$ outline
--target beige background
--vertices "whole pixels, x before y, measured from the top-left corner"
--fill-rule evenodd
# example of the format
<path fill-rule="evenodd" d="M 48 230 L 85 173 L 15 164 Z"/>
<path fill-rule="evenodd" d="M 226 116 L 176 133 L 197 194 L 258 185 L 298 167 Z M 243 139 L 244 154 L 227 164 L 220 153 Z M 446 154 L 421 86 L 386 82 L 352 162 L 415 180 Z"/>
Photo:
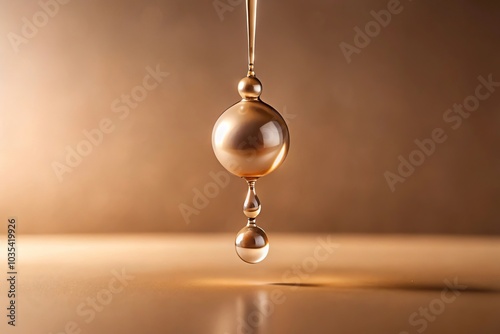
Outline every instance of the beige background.
<path fill-rule="evenodd" d="M 17 216 L 21 233 L 98 232 L 180 232 L 237 231 L 245 222 L 241 209 L 246 189 L 244 182 L 235 177 L 187 223 L 179 211 L 179 204 L 193 205 L 194 189 L 202 190 L 212 180 L 208 173 L 223 171 L 211 149 L 210 135 L 217 116 L 238 99 L 236 84 L 246 72 L 246 47 L 244 6 L 240 4 L 219 16 L 211 1 L 73 1 L 63 5 L 16 53 L 8 39 L 9 33 L 21 34 L 24 16 L 30 20 L 41 9 L 37 1 L 1 1 L 0 18 L 0 126 L 0 217 Z M 348 64 L 339 47 L 340 42 L 353 43 L 355 25 L 362 27 L 373 19 L 369 11 L 387 9 L 387 1 L 260 1 L 258 19 L 256 71 L 264 86 L 263 99 L 285 114 L 291 133 L 291 149 L 284 166 L 257 183 L 264 210 L 259 221 L 269 232 L 338 232 L 499 233 L 500 203 L 499 155 L 500 91 L 495 92 L 455 131 L 441 117 L 455 103 L 461 103 L 478 85 L 477 76 L 491 74 L 500 82 L 499 5 L 492 1 L 402 1 L 403 10 Z M 399 154 L 407 157 L 416 147 L 413 140 L 426 138 L 440 126 L 449 137 L 407 180 L 391 192 L 383 175 L 386 170 L 396 172 Z M 83 131 L 95 128 L 108 117 L 115 127 L 82 162 L 59 180 L 52 167 L 53 162 L 65 162 L 67 145 L 74 148 L 85 138 Z M 122 120 L 111 108 L 111 102 L 143 82 L 147 67 L 157 67 L 171 74 Z"/>

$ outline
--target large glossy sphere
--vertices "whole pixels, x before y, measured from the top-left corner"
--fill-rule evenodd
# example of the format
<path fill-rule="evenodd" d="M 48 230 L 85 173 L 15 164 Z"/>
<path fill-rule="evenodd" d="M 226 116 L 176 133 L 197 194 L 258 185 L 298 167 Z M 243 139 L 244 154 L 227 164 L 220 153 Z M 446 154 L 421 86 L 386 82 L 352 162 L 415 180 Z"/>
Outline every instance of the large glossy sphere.
<path fill-rule="evenodd" d="M 256 98 L 255 100 L 243 100 L 230 107 L 219 118 L 214 127 L 212 135 L 212 143 L 215 154 L 221 164 L 230 172 L 240 177 L 261 177 L 271 172 L 281 165 L 287 155 L 289 146 L 289 133 L 286 123 L 279 113 L 270 106 Z"/>

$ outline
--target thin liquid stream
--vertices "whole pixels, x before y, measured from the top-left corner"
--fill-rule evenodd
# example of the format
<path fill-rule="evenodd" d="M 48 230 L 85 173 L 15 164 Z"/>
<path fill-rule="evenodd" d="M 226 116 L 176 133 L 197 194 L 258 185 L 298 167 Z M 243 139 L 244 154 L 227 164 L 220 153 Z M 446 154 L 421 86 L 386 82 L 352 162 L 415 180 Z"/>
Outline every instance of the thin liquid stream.
<path fill-rule="evenodd" d="M 248 73 L 247 75 L 252 77 L 255 76 L 254 68 L 255 54 L 255 38 L 256 26 L 257 4 L 257 0 L 246 0 L 247 11 L 246 9 L 247 17 L 247 24 L 248 46 Z"/>

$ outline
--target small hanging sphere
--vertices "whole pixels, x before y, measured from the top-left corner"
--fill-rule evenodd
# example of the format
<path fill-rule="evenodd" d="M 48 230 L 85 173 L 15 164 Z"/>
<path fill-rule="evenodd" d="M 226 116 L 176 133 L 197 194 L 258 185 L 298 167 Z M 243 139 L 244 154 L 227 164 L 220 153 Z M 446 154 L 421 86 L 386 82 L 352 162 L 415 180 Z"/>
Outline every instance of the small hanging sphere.
<path fill-rule="evenodd" d="M 262 85 L 261 83 L 256 77 L 252 76 L 247 76 L 239 81 L 238 86 L 238 91 L 240 95 L 243 99 L 256 99 L 261 95 L 262 91 Z"/>
<path fill-rule="evenodd" d="M 287 156 L 289 145 L 289 132 L 285 121 L 281 115 L 272 107 L 258 99 L 262 89 L 259 79 L 253 77 L 246 77 L 241 80 L 238 88 L 243 99 L 229 108 L 220 116 L 215 125 L 212 134 L 212 144 L 214 152 L 218 160 L 228 171 L 237 176 L 248 178 L 258 178 L 270 173 L 280 166 Z"/>
<path fill-rule="evenodd" d="M 259 227 L 255 224 L 249 224 L 239 231 L 236 238 L 235 245 L 236 251 L 239 257 L 244 261 L 251 264 L 255 264 L 260 262 L 265 259 L 269 251 L 269 244 L 267 236 L 264 230 Z"/>

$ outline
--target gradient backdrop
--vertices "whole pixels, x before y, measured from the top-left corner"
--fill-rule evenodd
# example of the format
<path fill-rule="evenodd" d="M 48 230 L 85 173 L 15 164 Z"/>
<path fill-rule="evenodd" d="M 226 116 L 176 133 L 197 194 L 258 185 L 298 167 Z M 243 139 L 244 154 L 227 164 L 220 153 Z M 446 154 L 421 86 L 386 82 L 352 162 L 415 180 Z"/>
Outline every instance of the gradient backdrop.
<path fill-rule="evenodd" d="M 233 176 L 227 185 L 213 187 L 211 173 L 226 178 L 211 149 L 211 130 L 218 116 L 239 98 L 236 85 L 246 73 L 246 27 L 243 1 L 128 1 L 71 0 L 66 3 L 2 0 L 0 15 L 0 141 L 0 206 L 3 217 L 18 216 L 20 233 L 125 232 L 235 232 L 246 223 L 241 209 L 246 190 L 245 182 Z M 388 10 L 388 1 L 263 1 L 259 3 L 256 52 L 256 72 L 264 86 L 262 99 L 283 113 L 291 132 L 291 150 L 283 166 L 256 184 L 264 208 L 258 222 L 269 232 L 464 233 L 500 234 L 500 134 L 500 86 L 457 126 L 459 119 L 448 123 L 442 118 L 448 109 L 474 95 L 481 76 L 500 82 L 500 4 L 493 1 L 460 1 L 402 0 L 386 27 L 368 23 L 374 20 L 372 11 Z M 403 182 L 396 183 L 392 192 L 384 172 L 398 173 L 399 155 L 407 159 L 417 147 L 414 141 L 429 138 L 435 128 L 442 128 L 446 138 Z M 370 42 L 357 39 L 358 47 L 348 61 L 340 48 L 342 42 L 355 46 L 356 26 L 364 31 L 366 23 L 371 30 Z M 86 156 L 67 158 L 72 150 L 83 152 Z M 161 72 L 156 81 L 146 75 L 157 69 Z M 203 199 L 196 193 L 208 190 L 212 198 Z M 124 101 L 132 93 L 141 100 Z M 87 141 L 86 132 L 94 135 L 94 143 Z"/>

